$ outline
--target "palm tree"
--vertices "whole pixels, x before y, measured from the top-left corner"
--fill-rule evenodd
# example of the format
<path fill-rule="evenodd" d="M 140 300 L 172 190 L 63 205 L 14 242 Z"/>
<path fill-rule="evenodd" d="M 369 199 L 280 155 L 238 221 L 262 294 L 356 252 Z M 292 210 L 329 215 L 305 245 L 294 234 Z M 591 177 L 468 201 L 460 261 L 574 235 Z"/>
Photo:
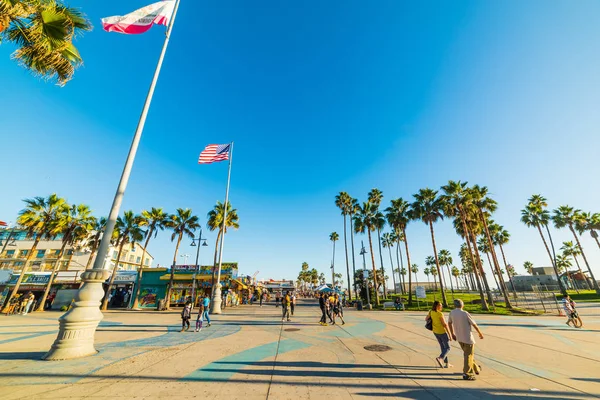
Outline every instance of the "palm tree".
<path fill-rule="evenodd" d="M 43 295 L 38 303 L 37 311 L 44 311 L 47 297 L 49 293 L 57 272 L 59 270 L 64 253 L 67 245 L 72 245 L 78 240 L 80 240 L 88 234 L 93 228 L 94 219 L 88 206 L 83 204 L 78 205 L 72 205 L 69 209 L 65 208 L 61 213 L 57 214 L 57 218 L 54 222 L 55 226 L 54 231 L 58 234 L 62 235 L 62 245 L 60 249 L 55 263 L 47 284 Z"/>
<path fill-rule="evenodd" d="M 459 289 L 459 285 L 458 278 L 460 274 L 460 270 L 455 266 L 453 266 L 451 272 L 452 275 L 455 279 L 457 286 L 457 290 Z"/>
<path fill-rule="evenodd" d="M 406 227 L 409 222 L 414 219 L 413 211 L 409 203 L 401 198 L 391 200 L 391 205 L 386 210 L 386 217 L 389 224 L 395 231 L 398 244 L 398 249 L 400 249 L 400 241 L 404 241 L 407 261 L 407 265 L 411 266 L 409 247 L 406 232 Z M 412 306 L 412 280 L 409 273 L 408 300 L 408 305 Z M 404 270 L 403 263 L 400 271 Z"/>
<path fill-rule="evenodd" d="M 435 265 L 434 263 L 429 269 L 431 275 L 432 275 L 434 283 L 434 291 L 438 292 L 437 291 L 438 289 L 437 286 L 437 276 L 439 275 L 438 270 Z"/>
<path fill-rule="evenodd" d="M 400 244 L 402 242 L 404 242 L 404 236 L 400 230 L 399 232 L 396 228 L 392 227 L 393 229 L 393 241 L 397 243 L 396 250 L 397 267 L 395 271 L 398 275 L 401 288 L 401 293 L 403 294 L 405 293 L 404 286 L 405 282 L 402 281 L 402 277 L 399 274 L 400 268 L 404 266 L 402 252 Z"/>
<path fill-rule="evenodd" d="M 556 260 L 557 268 L 561 273 L 565 273 L 567 279 L 575 289 L 579 294 L 579 292 L 575 285 L 574 285 L 570 276 L 569 269 L 572 265 L 571 261 L 567 255 L 563 253 L 557 255 Z"/>
<path fill-rule="evenodd" d="M 192 214 L 192 210 L 188 208 L 186 209 L 178 208 L 175 214 L 169 216 L 165 226 L 174 231 L 171 236 L 171 242 L 176 241 L 176 245 L 171 269 L 169 286 L 167 295 L 166 308 L 169 309 L 170 305 L 172 290 L 174 282 L 174 272 L 177 261 L 178 250 L 182 239 L 184 235 L 192 239 L 195 237 L 194 231 L 200 227 L 200 226 L 198 217 Z"/>
<path fill-rule="evenodd" d="M 321 284 L 324 284 L 326 280 L 324 273 L 320 273 L 319 276 L 319 280 Z"/>
<path fill-rule="evenodd" d="M 406 268 L 402 267 L 401 269 L 400 267 L 399 273 L 405 283 L 406 278 L 405 277 L 407 273 L 407 272 Z M 409 287 L 411 284 L 412 280 L 409 273 Z M 409 300 L 412 298 L 411 293 L 409 289 Z"/>
<path fill-rule="evenodd" d="M 521 220 L 526 226 L 537 228 L 546 249 L 552 265 L 554 269 L 560 290 L 563 295 L 567 295 L 566 289 L 560 279 L 558 270 L 553 256 L 547 243 L 542 231 L 542 226 L 546 227 L 549 238 L 551 242 L 551 236 L 549 231 L 548 224 L 550 217 L 549 213 L 546 209 L 547 205 L 546 199 L 540 195 L 533 195 L 528 201 L 528 203 L 525 208 L 521 211 Z"/>
<path fill-rule="evenodd" d="M 139 225 L 142 227 L 147 227 L 145 233 L 145 242 L 142 251 L 142 256 L 138 268 L 138 274 L 136 282 L 136 290 L 132 307 L 134 309 L 138 307 L 139 297 L 141 290 L 141 285 L 143 274 L 143 269 L 144 261 L 149 243 L 151 238 L 156 238 L 159 230 L 164 230 L 168 215 L 162 208 L 156 208 L 152 207 L 151 210 L 144 210 L 141 212 L 141 216 L 139 220 Z"/>
<path fill-rule="evenodd" d="M 222 202 L 218 201 L 215 206 L 207 215 L 207 226 L 210 231 L 218 230 L 215 246 L 214 258 L 212 274 L 212 290 L 214 291 L 216 284 L 216 277 L 217 259 L 220 241 L 223 235 L 223 223 L 224 207 Z M 239 217 L 236 209 L 232 209 L 231 202 L 228 202 L 226 215 L 225 234 L 229 228 L 239 229 Z"/>
<path fill-rule="evenodd" d="M 354 228 L 356 233 L 367 233 L 369 242 L 373 273 L 376 305 L 379 306 L 379 301 L 377 275 L 373 250 L 371 233 L 375 230 L 374 221 L 377 210 L 370 202 L 364 202 L 363 205 L 358 207 L 358 211 L 354 217 Z"/>
<path fill-rule="evenodd" d="M 113 234 L 114 245 L 118 247 L 118 253 L 106 292 L 104 296 L 101 309 L 103 310 L 107 310 L 110 293 L 118 270 L 122 252 L 125 244 L 129 243 L 133 246 L 143 239 L 144 233 L 140 226 L 140 221 L 141 217 L 132 211 L 125 211 L 123 217 L 119 217 L 117 218 Z"/>
<path fill-rule="evenodd" d="M 107 220 L 104 216 L 98 219 L 94 218 L 93 226 L 87 238 L 86 242 L 90 253 L 86 266 L 86 270 L 90 268 L 97 250 L 100 243 L 103 232 L 107 222 Z"/>
<path fill-rule="evenodd" d="M 559 229 L 566 227 L 572 232 L 587 268 L 595 290 L 600 295 L 600 289 L 591 269 L 588 261 L 575 230 L 575 226 L 581 226 L 585 224 L 585 222 L 582 218 L 581 214 L 581 210 L 577 210 L 572 207 L 565 205 L 558 207 L 554 212 L 552 219 L 556 228 Z"/>
<path fill-rule="evenodd" d="M 380 260 L 381 270 L 384 281 L 383 284 L 384 294 L 384 298 L 387 298 L 387 285 L 385 279 L 385 271 L 383 261 L 382 248 L 381 235 L 381 231 L 385 225 L 385 219 L 383 214 L 379 210 L 383 196 L 382 192 L 378 188 L 373 188 L 368 194 L 368 201 L 373 204 L 376 209 L 374 217 L 374 224 L 377 230 L 378 240 L 378 245 Z"/>
<path fill-rule="evenodd" d="M 18 225 L 27 231 L 27 237 L 34 240 L 32 247 L 27 253 L 27 257 L 21 270 L 19 277 L 6 301 L 3 312 L 5 312 L 11 300 L 19 290 L 19 288 L 40 240 L 53 238 L 57 233 L 56 222 L 64 212 L 68 209 L 68 205 L 64 199 L 59 197 L 55 194 L 51 194 L 47 198 L 39 197 L 24 200 L 26 207 L 20 211 L 17 221 Z"/>
<path fill-rule="evenodd" d="M 77 9 L 64 6 L 60 0 L 5 0 L 0 3 L 0 44 L 4 40 L 13 43 L 18 49 L 11 55 L 23 66 L 35 74 L 49 80 L 56 78 L 59 85 L 63 85 L 71 79 L 75 69 L 84 62 L 73 43 L 73 39 L 84 31 L 89 31 L 93 28 L 86 16 Z"/>
<path fill-rule="evenodd" d="M 340 192 L 335 199 L 335 204 L 341 211 L 343 218 L 344 240 L 345 256 L 347 273 L 348 293 L 350 296 L 351 292 L 351 286 L 349 270 L 348 244 L 347 241 L 347 227 L 346 220 L 347 222 L 347 217 L 350 213 L 351 202 L 351 198 L 347 192 Z"/>
<path fill-rule="evenodd" d="M 426 268 L 428 267 L 424 268 L 423 272 L 426 276 L 426 278 L 428 282 L 428 288 L 430 285 L 430 281 L 429 277 L 430 273 L 430 268 Z"/>
<path fill-rule="evenodd" d="M 339 236 L 336 232 L 332 232 L 329 236 L 329 240 L 332 241 L 333 245 L 332 264 L 331 263 L 332 275 L 332 284 L 335 289 L 335 243 L 338 239 L 339 241 Z"/>
<path fill-rule="evenodd" d="M 446 266 L 451 287 L 451 291 L 453 295 L 454 294 L 454 290 L 451 277 L 450 267 L 453 263 L 453 260 L 450 251 L 445 249 L 443 249 L 439 251 L 438 258 L 441 266 Z"/>
<path fill-rule="evenodd" d="M 565 241 L 560 249 L 565 256 L 571 256 L 575 261 L 580 274 L 584 277 L 588 290 L 591 290 L 589 283 L 582 270 L 578 261 L 577 256 L 581 255 L 581 252 L 577 246 L 571 241 Z"/>
<path fill-rule="evenodd" d="M 415 200 L 412 205 L 416 219 L 421 219 L 425 224 L 429 225 L 436 266 L 440 274 L 441 274 L 434 234 L 433 224 L 439 220 L 443 219 L 442 208 L 443 210 L 443 200 L 438 196 L 438 192 L 429 188 L 424 189 L 420 189 L 418 193 L 412 196 L 416 199 Z M 440 276 L 440 285 L 442 301 L 444 307 L 448 307 L 444 286 Z"/>
<path fill-rule="evenodd" d="M 394 294 L 397 294 L 395 276 L 394 271 L 394 267 L 392 255 L 391 250 L 394 245 L 395 240 L 394 235 L 393 233 L 384 233 L 382 237 L 382 244 L 384 248 L 388 248 L 391 268 L 394 288 Z"/>
<path fill-rule="evenodd" d="M 503 226 L 493 223 L 491 223 L 489 228 L 492 235 L 492 239 L 494 243 L 494 245 L 499 247 L 503 260 L 506 270 L 508 271 L 509 264 L 507 262 L 503 246 L 508 244 L 510 238 L 510 234 Z M 516 292 L 513 280 L 512 279 L 513 274 L 508 274 L 509 280 L 513 289 L 513 293 L 516 298 Z"/>
<path fill-rule="evenodd" d="M 525 261 L 523 265 L 524 268 L 527 273 L 531 275 L 533 274 L 533 263 L 529 261 Z"/>
<path fill-rule="evenodd" d="M 419 268 L 417 264 L 413 264 L 411 267 L 411 271 L 414 275 L 415 283 L 419 282 L 418 281 L 417 274 L 419 270 Z"/>
<path fill-rule="evenodd" d="M 580 216 L 579 223 L 577 227 L 580 234 L 581 234 L 585 231 L 589 231 L 591 236 L 592 236 L 600 249 L 600 242 L 598 236 L 599 236 L 597 231 L 600 230 L 600 213 L 594 213 L 582 212 Z"/>
<path fill-rule="evenodd" d="M 353 222 L 354 216 L 358 209 L 358 200 L 349 196 L 347 199 L 347 205 L 350 224 L 350 228 L 351 248 L 352 258 L 353 276 L 357 275 L 356 274 L 355 262 L 354 239 L 353 241 L 355 231 L 353 226 Z M 358 292 L 356 280 L 352 279 L 354 283 L 355 297 L 358 298 Z"/>
<path fill-rule="evenodd" d="M 473 273 L 469 275 L 472 285 L 479 291 L 482 308 L 484 310 L 489 310 L 484 293 L 484 285 L 490 301 L 493 305 L 493 298 L 489 289 L 480 261 L 476 243 L 472 239 L 467 221 L 473 226 L 473 220 L 474 208 L 472 196 L 472 191 L 467 189 L 467 182 L 455 181 L 449 181 L 447 185 L 442 186 L 443 193 L 444 213 L 447 217 L 454 217 L 454 224 L 456 232 L 465 240 L 465 247 L 464 252 L 461 245 L 461 260 L 466 267 Z M 462 257 L 467 255 L 467 259 Z"/>

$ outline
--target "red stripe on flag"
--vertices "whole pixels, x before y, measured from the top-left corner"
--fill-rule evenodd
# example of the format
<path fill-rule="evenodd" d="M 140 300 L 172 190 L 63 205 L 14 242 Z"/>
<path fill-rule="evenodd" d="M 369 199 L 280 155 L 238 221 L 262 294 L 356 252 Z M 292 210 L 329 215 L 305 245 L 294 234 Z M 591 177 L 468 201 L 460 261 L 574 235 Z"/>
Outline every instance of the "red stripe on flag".
<path fill-rule="evenodd" d="M 8 224 L 6 222 L 2 221 L 0 221 L 0 226 L 8 226 Z"/>
<path fill-rule="evenodd" d="M 224 161 L 229 159 L 229 149 L 226 153 L 217 154 L 217 148 L 221 145 L 215 144 L 211 144 L 206 147 L 200 154 L 198 161 L 199 164 L 207 164 L 220 161 Z"/>

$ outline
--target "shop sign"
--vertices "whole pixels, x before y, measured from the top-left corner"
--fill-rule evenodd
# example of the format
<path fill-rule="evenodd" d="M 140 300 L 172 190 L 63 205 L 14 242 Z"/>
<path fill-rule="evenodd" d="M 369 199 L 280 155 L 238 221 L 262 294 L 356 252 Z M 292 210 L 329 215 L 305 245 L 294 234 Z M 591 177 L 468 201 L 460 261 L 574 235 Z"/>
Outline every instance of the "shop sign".
<path fill-rule="evenodd" d="M 44 285 L 48 283 L 50 279 L 50 273 L 45 274 L 25 274 L 21 283 L 21 285 L 25 284 L 36 285 Z M 19 274 L 13 274 L 11 278 L 7 284 L 10 285 L 15 285 L 19 278 Z"/>
<path fill-rule="evenodd" d="M 118 271 L 116 274 L 114 281 L 114 284 L 130 283 L 134 283 L 136 280 L 137 276 L 137 272 L 135 271 Z M 110 282 L 110 278 L 108 278 L 106 282 Z"/>
<path fill-rule="evenodd" d="M 192 284 L 190 281 L 189 283 L 185 282 L 174 282 L 173 284 L 173 288 L 176 289 L 190 289 L 192 288 Z"/>
<path fill-rule="evenodd" d="M 192 272 L 196 271 L 197 267 L 197 265 L 175 265 L 174 270 L 178 272 Z"/>

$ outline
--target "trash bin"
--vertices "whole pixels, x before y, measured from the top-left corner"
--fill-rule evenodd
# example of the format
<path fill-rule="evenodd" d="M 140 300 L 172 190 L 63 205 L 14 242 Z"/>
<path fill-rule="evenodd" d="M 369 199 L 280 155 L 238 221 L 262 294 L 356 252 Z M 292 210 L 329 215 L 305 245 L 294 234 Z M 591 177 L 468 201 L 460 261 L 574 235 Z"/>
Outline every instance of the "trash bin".
<path fill-rule="evenodd" d="M 362 311 L 363 309 L 363 304 L 362 300 L 357 300 L 356 305 L 357 303 L 357 309 L 358 311 Z"/>
<path fill-rule="evenodd" d="M 160 299 L 157 306 L 157 311 L 163 311 L 165 308 L 165 301 L 164 299 Z"/>

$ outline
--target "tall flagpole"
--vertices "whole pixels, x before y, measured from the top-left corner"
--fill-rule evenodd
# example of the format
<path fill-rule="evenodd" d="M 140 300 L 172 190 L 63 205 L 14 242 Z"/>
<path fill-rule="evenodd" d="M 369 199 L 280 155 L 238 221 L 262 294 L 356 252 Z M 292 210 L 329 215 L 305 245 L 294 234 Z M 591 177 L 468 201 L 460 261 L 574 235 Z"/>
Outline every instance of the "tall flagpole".
<path fill-rule="evenodd" d="M 100 300 L 105 296 L 103 284 L 111 273 L 104 269 L 104 260 L 108 252 L 113 232 L 127 185 L 152 99 L 169 41 L 178 9 L 180 0 L 175 0 L 174 10 L 166 34 L 165 39 L 149 90 L 138 123 L 114 198 L 105 229 L 94 262 L 93 268 L 84 272 L 81 276 L 83 284 L 76 295 L 72 308 L 59 319 L 59 333 L 50 350 L 43 358 L 47 360 L 60 360 L 77 358 L 97 354 L 94 344 L 95 331 L 99 323 L 103 318 L 103 313 L 99 310 Z"/>
<path fill-rule="evenodd" d="M 215 290 L 213 292 L 213 298 L 211 304 L 211 314 L 219 314 L 222 312 L 221 305 L 222 301 L 221 296 L 221 287 L 220 280 L 221 276 L 222 258 L 224 243 L 226 223 L 228 204 L 231 170 L 232 159 L 233 151 L 233 143 L 231 141 L 229 151 L 229 162 L 227 183 L 225 201 L 224 205 L 222 231 L 220 245 L 217 277 Z"/>

